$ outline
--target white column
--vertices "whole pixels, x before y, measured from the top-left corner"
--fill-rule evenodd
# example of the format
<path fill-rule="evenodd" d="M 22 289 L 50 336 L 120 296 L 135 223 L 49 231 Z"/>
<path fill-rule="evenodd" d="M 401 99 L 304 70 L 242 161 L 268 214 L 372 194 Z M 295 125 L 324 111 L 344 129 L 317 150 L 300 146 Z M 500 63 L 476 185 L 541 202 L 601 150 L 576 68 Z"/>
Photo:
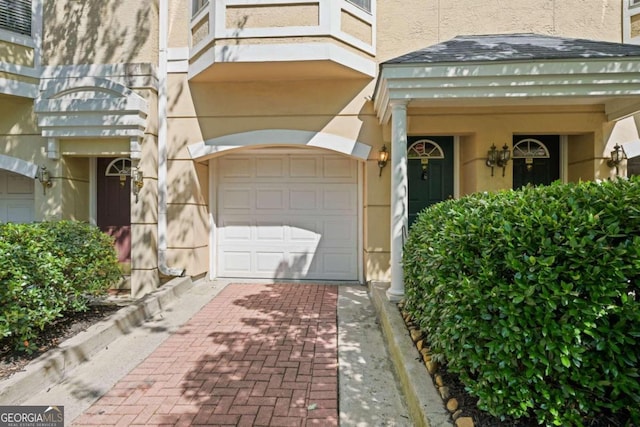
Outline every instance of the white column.
<path fill-rule="evenodd" d="M 408 189 L 407 166 L 407 107 L 406 102 L 391 102 L 391 120 L 392 124 L 391 147 L 391 225 L 391 285 L 387 292 L 387 297 L 392 301 L 399 301 L 404 295 L 404 278 L 402 262 L 404 240 L 408 230 Z"/>

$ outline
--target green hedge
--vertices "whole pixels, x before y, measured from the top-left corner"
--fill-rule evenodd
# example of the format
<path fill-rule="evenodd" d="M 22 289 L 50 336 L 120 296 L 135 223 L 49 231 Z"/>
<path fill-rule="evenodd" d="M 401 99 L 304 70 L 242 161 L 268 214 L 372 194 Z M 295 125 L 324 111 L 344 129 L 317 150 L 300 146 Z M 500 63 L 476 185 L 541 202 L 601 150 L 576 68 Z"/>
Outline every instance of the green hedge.
<path fill-rule="evenodd" d="M 411 229 L 404 251 L 407 308 L 427 334 L 434 355 L 462 380 L 471 394 L 479 398 L 479 407 L 496 416 L 514 418 L 531 417 L 546 425 L 582 425 L 597 414 L 608 413 L 639 423 L 640 416 L 640 182 L 636 180 L 619 180 L 614 182 L 562 184 L 489 194 L 477 194 L 441 203 L 424 211 Z"/>
<path fill-rule="evenodd" d="M 80 222 L 60 221 L 28 224 L 0 224 L 0 339 L 10 339 L 18 350 L 32 351 L 35 347 L 33 341 L 45 327 L 66 313 L 86 310 L 90 297 L 105 294 L 108 288 L 118 280 L 121 275 L 112 239 L 95 227 Z"/>

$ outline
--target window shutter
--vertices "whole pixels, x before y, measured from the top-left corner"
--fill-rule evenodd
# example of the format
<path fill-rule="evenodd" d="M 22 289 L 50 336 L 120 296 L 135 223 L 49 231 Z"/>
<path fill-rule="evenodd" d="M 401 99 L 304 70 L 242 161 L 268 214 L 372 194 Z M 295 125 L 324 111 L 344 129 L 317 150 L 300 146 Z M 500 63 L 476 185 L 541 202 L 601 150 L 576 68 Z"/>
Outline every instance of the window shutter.
<path fill-rule="evenodd" d="M 0 0 L 0 28 L 10 31 L 29 36 L 31 36 L 31 23 L 32 19 L 31 12 L 31 0 Z"/>

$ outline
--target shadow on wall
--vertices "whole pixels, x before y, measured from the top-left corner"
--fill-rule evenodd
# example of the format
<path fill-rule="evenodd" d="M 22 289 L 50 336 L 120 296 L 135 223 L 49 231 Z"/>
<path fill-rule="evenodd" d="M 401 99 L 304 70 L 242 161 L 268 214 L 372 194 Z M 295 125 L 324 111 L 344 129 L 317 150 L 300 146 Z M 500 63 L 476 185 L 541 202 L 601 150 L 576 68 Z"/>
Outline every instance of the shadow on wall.
<path fill-rule="evenodd" d="M 275 271 L 273 279 L 304 279 L 309 268 L 306 268 L 309 255 L 310 254 L 306 253 L 301 255 L 294 257 L 291 263 L 286 260 L 282 260 Z"/>
<path fill-rule="evenodd" d="M 130 2 L 122 0 L 85 0 L 81 2 L 60 2 L 48 1 L 44 2 L 43 19 L 48 24 L 44 27 L 43 42 L 43 61 L 45 65 L 90 64 L 100 64 L 142 62 L 156 62 L 152 56 L 142 57 L 143 52 L 157 52 L 157 47 L 153 46 L 154 40 L 150 36 L 152 31 L 151 24 L 156 21 L 154 17 L 158 14 L 156 2 Z M 126 19 L 126 24 L 121 23 Z"/>

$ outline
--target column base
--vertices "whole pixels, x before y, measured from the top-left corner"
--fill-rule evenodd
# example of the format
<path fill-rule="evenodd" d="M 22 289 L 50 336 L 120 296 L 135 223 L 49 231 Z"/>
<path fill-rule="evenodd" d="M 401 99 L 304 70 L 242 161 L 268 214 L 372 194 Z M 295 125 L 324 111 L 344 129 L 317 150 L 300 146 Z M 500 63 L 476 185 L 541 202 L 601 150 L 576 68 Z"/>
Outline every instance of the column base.
<path fill-rule="evenodd" d="M 389 287 L 391 288 L 387 289 L 386 294 L 387 297 L 390 302 L 397 302 L 401 301 L 404 297 L 404 292 L 400 290 L 394 289 L 392 288 L 394 287 Z"/>

